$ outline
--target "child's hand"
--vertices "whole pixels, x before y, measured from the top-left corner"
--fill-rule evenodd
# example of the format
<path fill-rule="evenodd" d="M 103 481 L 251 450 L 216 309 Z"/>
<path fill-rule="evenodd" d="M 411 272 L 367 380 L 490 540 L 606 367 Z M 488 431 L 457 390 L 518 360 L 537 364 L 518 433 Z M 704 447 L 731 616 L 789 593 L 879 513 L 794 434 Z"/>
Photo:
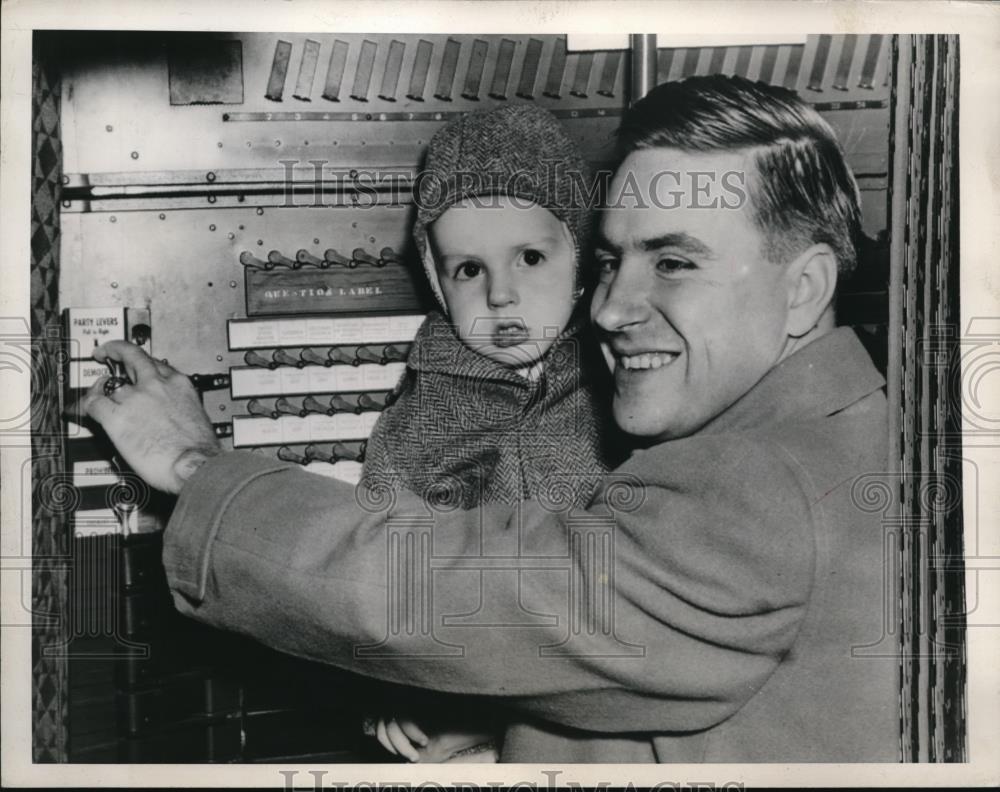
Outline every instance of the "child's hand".
<path fill-rule="evenodd" d="M 376 736 L 381 745 L 390 753 L 400 755 L 412 762 L 421 761 L 418 746 L 422 748 L 428 745 L 429 738 L 414 721 L 404 717 L 387 719 L 380 716 L 376 728 Z"/>

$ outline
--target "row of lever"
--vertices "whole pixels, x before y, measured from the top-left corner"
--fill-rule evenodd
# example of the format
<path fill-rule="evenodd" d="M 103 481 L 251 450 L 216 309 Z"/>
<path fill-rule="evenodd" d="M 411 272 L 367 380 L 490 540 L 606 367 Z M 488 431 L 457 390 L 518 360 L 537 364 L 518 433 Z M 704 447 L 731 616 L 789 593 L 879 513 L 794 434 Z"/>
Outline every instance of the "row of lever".
<path fill-rule="evenodd" d="M 316 444 L 307 445 L 301 454 L 296 452 L 288 446 L 281 446 L 277 452 L 277 457 L 284 461 L 293 462 L 304 465 L 314 461 L 333 463 L 340 461 L 349 461 L 364 462 L 366 443 L 362 440 L 356 448 L 337 442 L 333 443 L 326 451 L 324 447 Z"/>
<path fill-rule="evenodd" d="M 353 250 L 350 257 L 344 256 L 333 248 L 326 249 L 321 259 L 305 249 L 300 249 L 292 259 L 275 250 L 271 250 L 265 260 L 261 260 L 248 251 L 242 252 L 239 258 L 241 264 L 248 268 L 270 270 L 277 268 L 299 269 L 303 267 L 316 267 L 324 269 L 335 266 L 353 269 L 361 265 L 371 266 L 380 268 L 389 265 L 400 265 L 404 262 L 402 256 L 390 247 L 383 247 L 377 257 L 368 253 L 360 247 Z"/>
<path fill-rule="evenodd" d="M 382 346 L 372 345 L 353 347 L 333 347 L 327 350 L 325 354 L 311 348 L 303 348 L 297 356 L 284 349 L 276 349 L 269 359 L 252 350 L 245 353 L 244 360 L 247 366 L 274 369 L 283 366 L 302 368 L 308 365 L 315 365 L 330 367 L 336 364 L 346 364 L 358 366 L 364 363 L 385 364 L 405 361 L 410 351 L 410 344 L 387 344 Z"/>
<path fill-rule="evenodd" d="M 363 393 L 353 397 L 346 397 L 341 394 L 335 394 L 326 402 L 314 396 L 306 396 L 300 405 L 296 405 L 284 397 L 278 398 L 272 408 L 256 399 L 251 399 L 247 404 L 247 410 L 250 415 L 275 419 L 285 416 L 305 417 L 311 414 L 320 414 L 332 416 L 338 413 L 349 413 L 360 414 L 366 412 L 381 411 L 392 403 L 391 392 L 367 394 Z"/>

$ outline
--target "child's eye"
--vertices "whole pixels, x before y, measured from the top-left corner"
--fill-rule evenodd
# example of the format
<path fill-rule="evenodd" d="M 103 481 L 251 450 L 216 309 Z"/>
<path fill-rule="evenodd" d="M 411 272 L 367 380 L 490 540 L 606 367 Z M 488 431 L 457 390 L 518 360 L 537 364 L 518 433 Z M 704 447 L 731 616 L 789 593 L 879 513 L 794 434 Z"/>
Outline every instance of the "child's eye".
<path fill-rule="evenodd" d="M 697 268 L 695 264 L 688 260 L 672 256 L 666 256 L 657 261 L 656 265 L 657 271 L 671 273 L 686 270 L 692 270 Z"/>
<path fill-rule="evenodd" d="M 534 266 L 540 263 L 544 259 L 544 255 L 540 251 L 533 249 L 528 249 L 523 252 L 522 257 L 526 265 L 530 266 Z"/>
<path fill-rule="evenodd" d="M 454 277 L 459 280 L 472 279 L 480 275 L 482 271 L 482 265 L 473 261 L 467 261 L 459 265 L 455 270 Z"/>

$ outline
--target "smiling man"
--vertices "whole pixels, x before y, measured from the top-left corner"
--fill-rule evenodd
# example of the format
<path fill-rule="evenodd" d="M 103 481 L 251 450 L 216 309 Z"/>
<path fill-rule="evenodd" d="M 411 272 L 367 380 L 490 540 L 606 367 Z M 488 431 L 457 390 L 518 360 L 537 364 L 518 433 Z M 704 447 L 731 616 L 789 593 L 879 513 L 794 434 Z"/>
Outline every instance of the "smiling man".
<path fill-rule="evenodd" d="M 124 344 L 110 344 L 100 353 L 124 362 L 134 383 L 105 397 L 96 386 L 85 402 L 135 469 L 154 485 L 181 495 L 165 537 L 165 563 L 178 609 L 206 622 L 248 634 L 285 651 L 377 677 L 437 690 L 492 696 L 511 713 L 501 759 L 518 762 L 773 762 L 898 760 L 897 658 L 885 651 L 883 536 L 879 516 L 855 502 L 856 486 L 886 469 L 886 411 L 883 382 L 851 330 L 836 328 L 832 304 L 838 277 L 854 268 L 859 215 L 857 190 L 831 129 L 790 91 L 714 76 L 659 86 L 625 115 L 621 135 L 623 154 L 602 219 L 592 316 L 615 377 L 614 416 L 643 447 L 613 472 L 587 512 L 556 512 L 536 503 L 441 513 L 411 494 L 395 492 L 384 504 L 356 503 L 354 490 L 257 455 L 220 452 L 186 378 Z M 415 602 L 395 600 L 387 553 L 407 530 L 428 540 L 407 581 L 429 596 Z M 395 606 L 430 616 L 393 633 Z M 516 571 L 484 589 L 477 570 L 491 565 Z"/>

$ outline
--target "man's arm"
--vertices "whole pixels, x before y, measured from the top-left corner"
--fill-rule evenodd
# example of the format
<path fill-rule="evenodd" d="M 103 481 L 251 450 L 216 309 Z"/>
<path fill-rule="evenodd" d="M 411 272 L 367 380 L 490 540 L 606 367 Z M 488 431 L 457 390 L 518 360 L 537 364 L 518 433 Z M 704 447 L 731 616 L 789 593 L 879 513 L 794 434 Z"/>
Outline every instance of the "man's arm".
<path fill-rule="evenodd" d="M 439 513 L 411 494 L 385 492 L 386 502 L 356 498 L 354 488 L 248 453 L 222 453 L 187 378 L 124 342 L 111 342 L 94 353 L 122 361 L 133 383 L 106 397 L 99 382 L 85 397 L 81 408 L 100 421 L 125 460 L 154 487 L 182 494 L 165 535 L 164 561 L 178 609 L 208 623 L 242 632 L 284 651 L 373 676 L 438 690 L 504 696 L 509 703 L 556 721 L 596 731 L 685 731 L 707 727 L 730 715 L 757 691 L 791 647 L 810 593 L 814 550 L 809 498 L 786 458 L 765 443 L 735 437 L 689 438 L 641 452 L 608 477 L 605 489 L 585 513 L 549 514 L 538 504 Z M 479 613 L 457 624 L 454 615 Z"/>
<path fill-rule="evenodd" d="M 195 618 L 254 637 L 278 649 L 371 676 L 437 690 L 503 696 L 511 704 L 556 721 L 597 731 L 685 731 L 709 727 L 733 713 L 764 684 L 794 640 L 811 588 L 813 551 L 809 504 L 795 474 L 780 455 L 758 442 L 701 438 L 642 452 L 608 478 L 609 488 L 586 513 L 551 515 L 537 504 L 436 513 L 415 496 L 395 492 L 386 503 L 357 502 L 354 488 L 244 452 L 210 458 L 185 486 L 165 537 L 165 564 L 178 609 Z M 477 611 L 488 616 L 482 625 L 449 623 L 447 616 Z M 556 623 L 521 626 L 531 613 L 558 616 Z M 478 573 L 485 564 L 525 570 Z"/>

